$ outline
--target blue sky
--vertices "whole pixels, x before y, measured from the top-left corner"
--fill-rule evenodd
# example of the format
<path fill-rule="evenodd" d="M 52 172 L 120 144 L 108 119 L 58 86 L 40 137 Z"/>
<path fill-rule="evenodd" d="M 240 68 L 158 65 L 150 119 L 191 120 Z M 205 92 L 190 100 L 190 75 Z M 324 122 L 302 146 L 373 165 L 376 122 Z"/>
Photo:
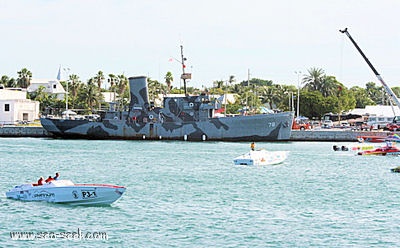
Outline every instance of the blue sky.
<path fill-rule="evenodd" d="M 163 82 L 166 71 L 171 71 L 175 79 L 173 85 L 178 87 L 181 68 L 178 62 L 169 62 L 170 57 L 180 59 L 180 45 L 184 45 L 184 52 L 187 59 L 187 71 L 193 74 L 188 86 L 211 86 L 214 80 L 226 80 L 233 74 L 238 82 L 247 79 L 248 69 L 251 77 L 272 80 L 276 83 L 297 85 L 296 70 L 304 74 L 312 67 L 323 68 L 327 75 L 332 75 L 347 86 L 364 86 L 369 81 L 380 83 L 345 35 L 337 30 L 348 27 L 350 32 L 389 86 L 399 86 L 400 76 L 400 30 L 397 26 L 400 22 L 400 0 L 365 1 L 353 0 L 282 0 L 278 1 L 262 0 L 255 1 L 219 0 L 186 1 L 180 0 L 148 1 L 126 0 L 113 1 L 91 0 L 78 1 L 72 0 L 0 0 L 1 61 L 0 74 L 17 78 L 17 71 L 25 67 L 30 70 L 35 78 L 56 78 L 59 65 L 70 68 L 71 73 L 77 74 L 85 82 L 100 70 L 107 74 L 124 74 L 128 76 L 145 75 Z"/>

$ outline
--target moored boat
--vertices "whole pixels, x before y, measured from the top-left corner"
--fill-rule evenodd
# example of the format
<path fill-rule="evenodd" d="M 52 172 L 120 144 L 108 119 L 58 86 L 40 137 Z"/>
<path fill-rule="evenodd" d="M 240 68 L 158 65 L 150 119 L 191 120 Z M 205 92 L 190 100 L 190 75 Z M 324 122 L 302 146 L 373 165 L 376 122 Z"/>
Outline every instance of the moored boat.
<path fill-rule="evenodd" d="M 358 142 L 363 143 L 363 142 L 376 143 L 380 143 L 385 142 L 386 136 L 381 136 L 367 135 L 365 136 L 358 136 L 357 138 Z"/>
<path fill-rule="evenodd" d="M 126 188 L 122 186 L 103 184 L 75 184 L 69 180 L 52 180 L 54 181 L 37 186 L 33 183 L 29 183 L 18 185 L 6 192 L 7 199 L 8 198 L 25 201 L 44 201 L 54 203 L 65 203 L 73 205 L 109 205 L 119 199 L 126 190 Z"/>
<path fill-rule="evenodd" d="M 235 165 L 270 165 L 279 164 L 285 161 L 287 157 L 288 153 L 287 151 L 269 151 L 262 149 L 260 150 L 252 150 L 247 153 L 237 157 L 233 160 Z"/>
<path fill-rule="evenodd" d="M 39 120 L 44 129 L 55 137 L 68 138 L 101 139 L 162 140 L 177 140 L 200 141 L 210 140 L 229 141 L 286 141 L 290 140 L 294 112 L 285 112 L 249 115 L 242 115 L 231 117 L 225 116 L 221 117 L 216 113 L 222 109 L 222 103 L 205 93 L 193 96 L 186 94 L 186 80 L 192 75 L 184 72 L 185 66 L 183 52 L 183 47 L 181 46 L 182 65 L 183 73 L 181 77 L 184 81 L 185 97 L 164 97 L 163 107 L 156 107 L 152 105 L 149 99 L 147 80 L 145 76 L 129 77 L 130 101 L 128 109 L 123 111 L 117 111 L 112 103 L 109 110 L 104 112 L 99 112 L 99 118 L 65 118 L 43 117 Z"/>
<path fill-rule="evenodd" d="M 171 140 L 178 140 L 201 141 L 210 140 L 233 141 L 284 141 L 290 139 L 293 116 L 294 112 L 287 112 L 228 117 L 216 117 L 214 111 L 222 106 L 217 100 L 211 100 L 208 95 L 176 97 L 164 97 L 164 107 L 151 107 L 148 97 L 148 91 L 146 77 L 129 77 L 131 99 L 128 111 L 117 111 L 111 110 L 100 113 L 100 119 L 70 119 L 43 117 L 41 123 L 44 129 L 56 137 L 67 138 L 102 139 L 160 140 L 164 139 Z"/>

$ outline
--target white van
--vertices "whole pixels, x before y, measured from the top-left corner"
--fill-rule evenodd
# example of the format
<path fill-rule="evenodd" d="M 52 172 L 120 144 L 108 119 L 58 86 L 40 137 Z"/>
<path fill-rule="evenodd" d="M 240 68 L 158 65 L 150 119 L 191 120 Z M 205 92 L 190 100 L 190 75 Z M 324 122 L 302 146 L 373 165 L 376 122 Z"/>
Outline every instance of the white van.
<path fill-rule="evenodd" d="M 367 124 L 370 128 L 372 125 L 372 129 L 381 129 L 385 128 L 388 123 L 392 123 L 394 117 L 392 116 L 369 116 L 367 122 Z"/>

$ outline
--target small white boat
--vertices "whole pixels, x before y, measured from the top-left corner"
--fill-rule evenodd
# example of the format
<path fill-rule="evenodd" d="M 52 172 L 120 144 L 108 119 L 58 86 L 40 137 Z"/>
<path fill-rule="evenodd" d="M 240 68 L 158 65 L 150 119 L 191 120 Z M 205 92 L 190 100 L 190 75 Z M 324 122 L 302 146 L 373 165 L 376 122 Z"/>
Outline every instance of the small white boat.
<path fill-rule="evenodd" d="M 54 180 L 39 186 L 33 186 L 37 184 L 24 184 L 16 186 L 7 192 L 6 193 L 7 198 L 25 201 L 45 201 L 55 203 L 65 203 L 73 205 L 109 205 L 119 199 L 125 191 L 127 189 L 122 186 L 103 184 L 75 184 L 69 180 Z"/>
<path fill-rule="evenodd" d="M 252 151 L 252 150 L 247 153 L 237 157 L 233 160 L 235 165 L 270 165 L 282 163 L 287 157 L 288 152 L 286 151 L 269 151 L 262 149 L 263 150 L 258 150 Z"/>

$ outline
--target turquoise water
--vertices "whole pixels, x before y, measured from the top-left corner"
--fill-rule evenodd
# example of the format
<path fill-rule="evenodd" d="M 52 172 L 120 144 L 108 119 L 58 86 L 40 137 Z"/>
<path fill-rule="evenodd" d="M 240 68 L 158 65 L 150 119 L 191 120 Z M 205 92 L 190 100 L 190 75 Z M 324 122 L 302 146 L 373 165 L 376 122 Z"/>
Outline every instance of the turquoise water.
<path fill-rule="evenodd" d="M 41 246 L 82 247 L 308 247 L 397 247 L 400 242 L 400 197 L 400 174 L 390 173 L 390 169 L 399 165 L 399 157 L 360 157 L 348 152 L 334 152 L 331 145 L 347 143 L 290 142 L 286 143 L 257 143 L 257 148 L 290 151 L 288 158 L 283 164 L 263 167 L 233 166 L 233 158 L 249 150 L 249 143 L 205 142 L 110 141 L 63 140 L 32 138 L 1 138 L 0 163 L 0 190 L 1 194 L 0 217 L 0 247 L 37 247 Z M 5 191 L 21 182 L 36 181 L 38 177 L 52 175 L 57 171 L 61 172 L 61 177 L 79 183 L 108 183 L 127 186 L 127 190 L 120 200 L 108 207 L 87 207 L 37 202 L 21 202 L 5 198 Z M 33 240 L 12 240 L 9 232 L 47 232 L 51 233 L 74 232 L 79 230 L 84 234 L 97 232 L 106 233 L 108 240 L 94 239 L 65 239 L 49 236 L 47 240 L 37 238 Z"/>

